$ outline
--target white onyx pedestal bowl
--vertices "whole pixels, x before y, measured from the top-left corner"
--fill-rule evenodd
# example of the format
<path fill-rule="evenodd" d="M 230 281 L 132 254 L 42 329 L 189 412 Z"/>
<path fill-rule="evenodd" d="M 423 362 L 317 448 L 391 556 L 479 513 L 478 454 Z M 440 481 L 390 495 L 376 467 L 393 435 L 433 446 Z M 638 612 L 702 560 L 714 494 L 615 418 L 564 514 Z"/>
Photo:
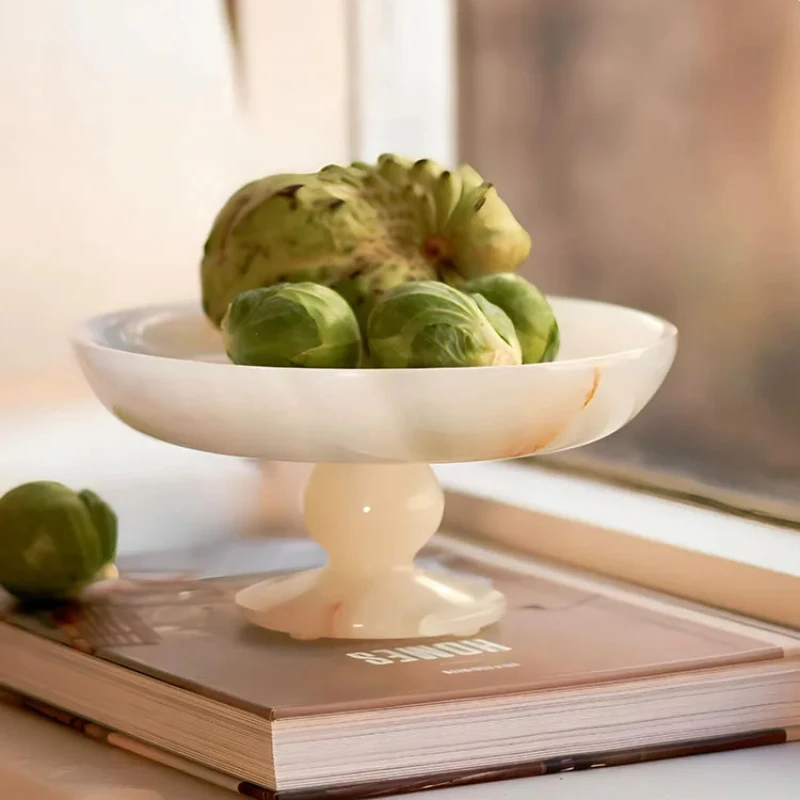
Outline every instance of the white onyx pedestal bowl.
<path fill-rule="evenodd" d="M 230 364 L 218 335 L 196 305 L 145 307 L 92 318 L 72 340 L 81 368 L 96 395 L 109 411 L 135 430 L 178 446 L 267 461 L 314 463 L 304 498 L 304 516 L 309 533 L 329 554 L 324 567 L 265 580 L 241 591 L 235 600 L 250 623 L 301 638 L 391 639 L 473 634 L 504 615 L 505 598 L 488 583 L 473 577 L 425 571 L 414 564 L 415 555 L 440 526 L 445 500 L 430 464 L 511 459 L 579 447 L 615 432 L 640 412 L 660 387 L 674 359 L 677 341 L 675 326 L 648 314 L 619 306 L 578 299 L 550 298 L 561 328 L 562 345 L 556 362 L 523 366 L 392 370 L 341 370 L 252 367 Z"/>

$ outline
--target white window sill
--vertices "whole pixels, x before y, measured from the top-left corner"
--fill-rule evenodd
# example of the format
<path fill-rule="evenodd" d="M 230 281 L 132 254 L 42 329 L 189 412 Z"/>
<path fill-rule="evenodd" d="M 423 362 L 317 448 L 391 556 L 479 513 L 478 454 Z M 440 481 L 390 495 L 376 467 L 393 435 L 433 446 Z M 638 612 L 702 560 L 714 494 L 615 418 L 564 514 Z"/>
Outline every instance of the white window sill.
<path fill-rule="evenodd" d="M 262 479 L 252 464 L 242 460 L 180 448 L 144 436 L 123 425 L 94 400 L 55 407 L 40 407 L 27 411 L 18 409 L 0 413 L 0 495 L 24 481 L 57 480 L 77 489 L 85 487 L 95 490 L 113 506 L 120 520 L 119 550 L 121 554 L 197 544 L 257 524 Z"/>
<path fill-rule="evenodd" d="M 793 576 L 800 577 L 800 534 L 794 531 L 633 490 L 515 462 L 447 465 L 435 468 L 446 490 L 468 494 L 540 513 L 617 531 L 648 540 Z"/>

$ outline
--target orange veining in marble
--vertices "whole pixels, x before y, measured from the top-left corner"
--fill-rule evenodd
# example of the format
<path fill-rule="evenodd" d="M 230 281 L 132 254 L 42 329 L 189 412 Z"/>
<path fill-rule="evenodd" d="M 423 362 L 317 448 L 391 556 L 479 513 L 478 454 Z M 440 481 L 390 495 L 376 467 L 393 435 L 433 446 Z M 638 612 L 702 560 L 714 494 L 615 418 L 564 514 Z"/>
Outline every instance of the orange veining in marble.
<path fill-rule="evenodd" d="M 595 366 L 593 377 L 593 383 L 584 401 L 583 406 L 584 410 L 587 407 L 594 397 L 599 386 L 601 377 L 601 370 Z"/>
<path fill-rule="evenodd" d="M 548 445 L 557 437 L 571 420 L 571 419 L 554 427 L 544 435 L 538 435 L 532 442 L 526 438 L 520 443 L 516 443 L 512 444 L 513 449 L 505 455 L 509 458 L 518 458 L 534 454 Z"/>
<path fill-rule="evenodd" d="M 514 446 L 504 457 L 517 458 L 535 454 L 550 445 L 566 428 L 576 418 L 573 416 L 556 426 L 546 434 L 539 436 L 532 442 L 526 437 L 521 444 Z M 600 368 L 594 368 L 592 384 L 581 406 L 581 412 L 591 403 L 595 396 L 600 383 L 602 373 Z"/>

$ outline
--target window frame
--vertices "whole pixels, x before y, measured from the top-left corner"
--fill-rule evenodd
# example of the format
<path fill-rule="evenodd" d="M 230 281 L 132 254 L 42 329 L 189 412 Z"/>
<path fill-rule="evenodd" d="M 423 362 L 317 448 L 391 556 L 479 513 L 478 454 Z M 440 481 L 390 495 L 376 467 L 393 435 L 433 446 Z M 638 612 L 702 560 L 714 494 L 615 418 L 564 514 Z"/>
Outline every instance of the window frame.
<path fill-rule="evenodd" d="M 453 163 L 457 158 L 457 122 L 456 0 L 351 0 L 351 37 L 354 53 L 354 81 L 357 112 L 354 116 L 356 159 L 371 160 L 384 151 L 412 155 L 422 153 L 443 163 Z"/>

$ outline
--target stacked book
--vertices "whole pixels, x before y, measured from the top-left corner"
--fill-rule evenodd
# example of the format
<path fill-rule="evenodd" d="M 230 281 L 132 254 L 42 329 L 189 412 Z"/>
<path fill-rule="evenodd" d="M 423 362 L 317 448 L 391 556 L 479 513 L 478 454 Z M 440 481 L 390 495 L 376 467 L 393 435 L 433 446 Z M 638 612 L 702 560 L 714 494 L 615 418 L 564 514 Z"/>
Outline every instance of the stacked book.
<path fill-rule="evenodd" d="M 186 559 L 180 552 L 122 563 L 123 580 L 80 604 L 51 609 L 26 609 L 7 602 L 0 630 L 0 684 L 27 706 L 88 735 L 228 787 L 242 795 L 262 798 L 369 797 L 782 742 L 795 738 L 800 728 L 800 640 L 795 634 L 610 582 L 442 535 L 420 556 L 427 566 L 485 577 L 505 593 L 510 608 L 502 621 L 469 637 L 394 641 L 299 641 L 247 625 L 231 602 L 237 591 L 265 574 L 319 565 L 322 553 L 313 543 L 296 538 L 227 543 L 203 575 L 185 573 Z"/>

